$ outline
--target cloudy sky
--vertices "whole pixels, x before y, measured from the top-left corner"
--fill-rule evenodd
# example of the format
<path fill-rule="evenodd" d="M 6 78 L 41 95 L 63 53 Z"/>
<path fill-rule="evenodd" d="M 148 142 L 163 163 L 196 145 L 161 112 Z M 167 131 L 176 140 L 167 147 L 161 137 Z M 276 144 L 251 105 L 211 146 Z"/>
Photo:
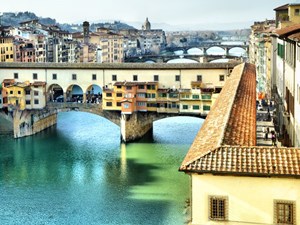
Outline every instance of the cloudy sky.
<path fill-rule="evenodd" d="M 85 20 L 90 21 L 95 21 L 118 20 L 127 22 L 144 21 L 147 16 L 151 23 L 167 23 L 173 25 L 191 24 L 214 23 L 222 22 L 227 23 L 258 21 L 275 18 L 273 9 L 287 3 L 291 3 L 300 2 L 299 0 L 210 0 L 206 1 L 202 0 L 110 0 L 49 0 L 7 0 L 0 8 L 1 12 L 13 12 L 28 11 L 33 12 L 38 16 L 55 18 L 60 23 L 64 23 L 81 22 Z"/>

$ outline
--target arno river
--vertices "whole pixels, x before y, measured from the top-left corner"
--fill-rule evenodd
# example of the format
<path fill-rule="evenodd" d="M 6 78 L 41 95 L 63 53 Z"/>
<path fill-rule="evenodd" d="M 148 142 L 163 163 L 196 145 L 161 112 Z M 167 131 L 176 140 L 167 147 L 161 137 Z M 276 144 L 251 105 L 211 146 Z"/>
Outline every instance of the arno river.
<path fill-rule="evenodd" d="M 82 224 L 93 224 L 172 225 L 183 224 L 187 219 L 185 207 L 185 202 L 189 195 L 189 176 L 177 171 L 183 159 L 201 125 L 203 120 L 190 117 L 178 117 L 161 120 L 154 123 L 153 140 L 144 139 L 138 142 L 125 145 L 120 143 L 120 128 L 102 117 L 86 113 L 72 112 L 58 114 L 58 125 L 34 136 L 14 140 L 5 124 L 4 120 L 0 120 L 0 224 Z"/>

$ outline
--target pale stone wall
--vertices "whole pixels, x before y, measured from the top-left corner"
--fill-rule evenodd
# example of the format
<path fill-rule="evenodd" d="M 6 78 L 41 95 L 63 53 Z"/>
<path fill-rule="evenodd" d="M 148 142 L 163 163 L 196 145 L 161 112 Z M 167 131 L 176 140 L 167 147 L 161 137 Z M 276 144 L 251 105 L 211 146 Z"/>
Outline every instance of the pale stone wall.
<path fill-rule="evenodd" d="M 136 140 L 142 137 L 153 128 L 153 119 L 150 114 L 135 113 L 137 112 L 134 113 L 129 115 L 123 114 L 121 116 L 121 123 L 120 121 L 121 127 L 121 141 L 124 142 L 128 142 Z"/>
<path fill-rule="evenodd" d="M 221 176 L 216 176 L 209 174 L 199 175 L 193 174 L 191 175 L 192 189 L 192 220 L 191 224 L 214 224 L 215 221 L 210 221 L 209 219 L 209 201 L 208 203 L 209 196 L 224 196 L 228 197 L 228 221 L 222 222 L 222 224 L 237 224 L 241 223 L 254 224 L 274 224 L 274 200 L 283 200 L 294 201 L 296 204 L 296 224 L 300 224 L 300 207 L 298 207 L 300 203 L 300 180 L 292 178 L 253 177 Z"/>
<path fill-rule="evenodd" d="M 296 58 L 295 81 L 295 147 L 300 147 L 300 76 L 296 76 L 299 74 L 300 74 L 300 48 L 297 44 L 296 47 Z"/>
<path fill-rule="evenodd" d="M 57 123 L 57 112 L 53 110 L 45 111 L 46 110 L 41 111 L 37 110 L 14 110 L 13 115 L 13 119 L 14 137 L 17 138 L 23 137 L 27 136 L 32 135 L 45 129 Z"/>

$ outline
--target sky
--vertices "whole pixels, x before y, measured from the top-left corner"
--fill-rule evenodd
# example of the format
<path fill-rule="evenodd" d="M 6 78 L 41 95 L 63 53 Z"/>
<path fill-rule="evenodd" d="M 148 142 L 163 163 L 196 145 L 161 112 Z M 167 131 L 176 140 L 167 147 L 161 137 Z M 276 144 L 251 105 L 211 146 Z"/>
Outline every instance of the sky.
<path fill-rule="evenodd" d="M 58 23 L 80 23 L 85 20 L 90 22 L 97 21 L 109 21 L 116 20 L 124 22 L 143 22 L 147 16 L 151 23 L 166 23 L 172 25 L 226 23 L 248 22 L 261 21 L 267 19 L 274 19 L 275 13 L 273 9 L 287 3 L 300 3 L 300 0 L 232 0 L 209 0 L 207 1 L 201 0 L 111 0 L 44 0 L 9 0 L 1 5 L 0 12 L 21 12 L 25 11 L 34 12 L 37 16 L 54 18 Z"/>

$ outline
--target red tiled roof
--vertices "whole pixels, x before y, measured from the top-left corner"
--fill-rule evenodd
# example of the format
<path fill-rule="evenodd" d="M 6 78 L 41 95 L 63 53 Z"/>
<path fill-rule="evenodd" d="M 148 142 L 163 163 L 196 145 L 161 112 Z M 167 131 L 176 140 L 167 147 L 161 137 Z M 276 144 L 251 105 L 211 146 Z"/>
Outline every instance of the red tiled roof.
<path fill-rule="evenodd" d="M 287 37 L 290 39 L 298 42 L 300 41 L 300 32 L 298 33 L 293 34 Z"/>
<path fill-rule="evenodd" d="M 45 86 L 46 84 L 46 82 L 39 81 L 35 81 L 33 84 L 33 86 Z"/>
<path fill-rule="evenodd" d="M 300 24 L 296 24 L 296 25 L 289 26 L 284 28 L 275 30 L 275 34 L 276 34 L 280 37 L 278 38 L 286 37 L 295 33 L 299 33 L 300 31 Z"/>
<path fill-rule="evenodd" d="M 211 109 L 206 119 L 196 137 L 193 143 L 180 168 L 180 170 L 186 171 L 190 164 L 191 164 L 223 145 L 241 145 L 252 146 L 256 145 L 256 112 L 255 108 L 256 94 L 256 77 L 255 66 L 251 64 L 240 64 L 234 68 L 230 76 L 227 80 L 218 98 Z"/>
<path fill-rule="evenodd" d="M 281 148 L 257 146 L 251 147 L 229 146 L 222 146 L 189 164 L 184 170 L 203 173 L 222 173 L 240 175 L 247 175 L 268 176 L 295 176 L 300 177 L 300 149 L 292 148 Z"/>

